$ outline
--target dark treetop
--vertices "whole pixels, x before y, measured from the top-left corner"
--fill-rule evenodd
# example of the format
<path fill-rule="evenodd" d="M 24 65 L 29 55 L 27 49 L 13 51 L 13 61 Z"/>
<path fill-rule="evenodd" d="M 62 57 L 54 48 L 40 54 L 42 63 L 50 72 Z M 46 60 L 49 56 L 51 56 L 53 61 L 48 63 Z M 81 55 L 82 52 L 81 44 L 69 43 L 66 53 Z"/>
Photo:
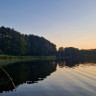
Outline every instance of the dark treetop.
<path fill-rule="evenodd" d="M 14 30 L 15 29 L 6 28 L 2 26 L 1 28 L 0 26 L 0 53 L 2 53 L 10 55 L 21 55 L 36 56 L 44 56 L 55 55 L 56 51 L 56 45 L 45 39 L 45 38 L 33 35 L 30 35 L 22 34 Z"/>

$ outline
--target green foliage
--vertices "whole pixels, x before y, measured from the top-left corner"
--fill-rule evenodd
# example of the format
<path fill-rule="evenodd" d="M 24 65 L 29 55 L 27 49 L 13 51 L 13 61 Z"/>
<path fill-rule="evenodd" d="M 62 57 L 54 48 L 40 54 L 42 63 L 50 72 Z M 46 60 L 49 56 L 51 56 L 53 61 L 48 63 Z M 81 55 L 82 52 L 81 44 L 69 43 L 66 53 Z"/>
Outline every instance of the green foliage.
<path fill-rule="evenodd" d="M 37 36 L 33 35 L 27 35 L 21 34 L 21 33 L 16 31 L 16 30 L 8 28 L 6 28 L 3 26 L 1 27 L 0 28 L 0 53 L 3 53 L 9 55 L 24 56 L 46 56 L 55 55 L 56 53 L 56 46 L 54 44 L 42 37 Z"/>
<path fill-rule="evenodd" d="M 51 59 L 49 60 L 54 59 L 55 59 L 55 56 L 17 56 L 5 55 L 0 55 L 0 59 L 21 59 L 19 60 L 24 59 L 31 59 L 29 60 L 33 59 L 31 60 L 40 59 L 42 60 L 43 59 Z"/>
<path fill-rule="evenodd" d="M 57 56 L 59 58 L 88 58 L 86 59 L 91 58 L 96 58 L 96 49 L 90 50 L 80 50 L 76 48 L 70 47 L 66 48 L 60 47 L 57 52 L 56 47 L 56 45 L 45 39 L 45 38 L 33 35 L 30 35 L 22 34 L 19 32 L 15 30 L 10 28 L 6 28 L 3 26 L 1 27 L 0 28 L 0 54 L 6 54 L 8 55 L 4 55 L 0 56 L 0 59 L 15 59 L 19 57 L 19 59 L 23 59 L 27 57 L 25 56 L 29 56 L 28 58 L 32 58 L 30 56 L 40 56 L 41 60 L 43 55 L 43 59 L 45 55 L 46 56 Z"/>

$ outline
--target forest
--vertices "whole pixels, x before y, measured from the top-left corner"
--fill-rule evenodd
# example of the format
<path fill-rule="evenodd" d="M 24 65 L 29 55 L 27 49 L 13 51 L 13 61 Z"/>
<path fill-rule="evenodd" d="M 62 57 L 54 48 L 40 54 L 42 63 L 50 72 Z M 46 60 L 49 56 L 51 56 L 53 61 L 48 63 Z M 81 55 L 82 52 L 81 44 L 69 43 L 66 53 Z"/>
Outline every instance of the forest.
<path fill-rule="evenodd" d="M 95 59 L 96 57 L 96 49 L 84 50 L 85 49 L 79 50 L 78 48 L 68 47 L 60 47 L 57 51 L 56 46 L 56 45 L 43 37 L 37 36 L 32 34 L 28 35 L 26 34 L 22 34 L 14 29 L 7 27 L 2 26 L 1 28 L 0 26 L 0 54 L 3 54 L 17 56 L 56 56 L 58 58 L 88 58 L 86 59 L 91 58 Z"/>
<path fill-rule="evenodd" d="M 10 28 L 6 28 L 3 26 L 1 27 L 0 28 L 0 53 L 3 54 L 11 55 L 22 56 L 45 56 L 56 55 L 56 45 L 45 39 L 45 38 L 33 35 L 22 34 L 19 32 L 15 30 Z"/>

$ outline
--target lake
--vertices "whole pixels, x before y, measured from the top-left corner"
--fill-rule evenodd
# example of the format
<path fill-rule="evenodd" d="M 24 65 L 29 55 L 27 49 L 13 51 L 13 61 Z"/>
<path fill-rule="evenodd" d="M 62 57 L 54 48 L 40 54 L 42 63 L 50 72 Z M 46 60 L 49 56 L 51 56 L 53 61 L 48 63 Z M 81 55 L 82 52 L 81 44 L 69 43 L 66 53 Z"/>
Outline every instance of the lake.
<path fill-rule="evenodd" d="M 96 96 L 96 63 L 95 61 L 73 60 L 65 59 L 67 60 L 49 61 L 30 61 L 11 64 L 4 66 L 0 69 L 0 96 Z M 16 89 L 13 88 L 17 87 L 16 88 Z"/>

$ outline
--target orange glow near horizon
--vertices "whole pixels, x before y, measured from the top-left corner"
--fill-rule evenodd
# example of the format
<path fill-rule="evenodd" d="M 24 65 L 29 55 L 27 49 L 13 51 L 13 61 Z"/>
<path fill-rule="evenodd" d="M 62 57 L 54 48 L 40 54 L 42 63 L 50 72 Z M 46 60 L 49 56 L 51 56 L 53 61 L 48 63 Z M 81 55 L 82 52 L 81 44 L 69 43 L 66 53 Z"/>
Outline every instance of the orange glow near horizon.
<path fill-rule="evenodd" d="M 77 42 L 66 42 L 62 43 L 61 41 L 61 43 L 57 42 L 54 44 L 56 44 L 56 48 L 59 49 L 59 47 L 64 47 L 64 48 L 68 47 L 72 47 L 77 48 L 81 50 L 82 49 L 87 49 L 85 50 L 90 49 L 96 49 L 95 41 L 88 41 L 84 42 L 83 43 L 81 42 L 75 43 Z"/>
<path fill-rule="evenodd" d="M 47 36 L 49 40 L 55 44 L 56 44 L 58 50 L 59 47 L 65 47 L 63 48 L 68 47 L 74 47 L 80 49 L 96 49 L 96 36 L 95 38 L 96 34 L 95 29 L 91 34 L 91 31 L 86 31 L 82 30 L 84 31 L 78 31 L 77 29 L 76 34 L 74 31 L 76 30 L 69 30 L 71 31 L 69 35 L 68 31 L 67 33 L 63 33 L 65 32 L 61 30 L 60 33 L 56 33 L 55 36 L 51 35 L 49 36 L 51 37 Z"/>

